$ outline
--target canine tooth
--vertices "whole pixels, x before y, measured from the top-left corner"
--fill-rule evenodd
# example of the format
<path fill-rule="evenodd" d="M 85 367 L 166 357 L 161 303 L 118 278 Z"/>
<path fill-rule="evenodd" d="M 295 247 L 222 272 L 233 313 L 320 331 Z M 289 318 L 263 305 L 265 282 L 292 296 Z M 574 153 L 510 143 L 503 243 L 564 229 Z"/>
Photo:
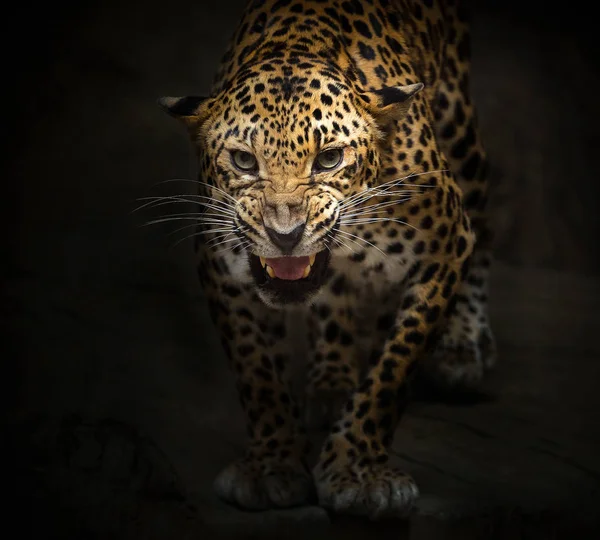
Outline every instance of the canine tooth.
<path fill-rule="evenodd" d="M 266 263 L 266 262 L 265 258 L 261 257 L 258 258 L 260 258 L 260 262 L 263 268 L 265 267 Z"/>
<path fill-rule="evenodd" d="M 267 274 L 272 278 L 276 277 L 275 276 L 274 270 L 269 266 L 267 264 L 266 268 Z"/>
<path fill-rule="evenodd" d="M 307 265 L 305 269 L 303 274 L 303 278 L 306 278 L 309 274 L 311 270 L 311 265 Z"/>
<path fill-rule="evenodd" d="M 309 256 L 309 262 L 310 266 L 314 265 L 315 260 L 316 258 L 316 254 L 313 254 Z"/>

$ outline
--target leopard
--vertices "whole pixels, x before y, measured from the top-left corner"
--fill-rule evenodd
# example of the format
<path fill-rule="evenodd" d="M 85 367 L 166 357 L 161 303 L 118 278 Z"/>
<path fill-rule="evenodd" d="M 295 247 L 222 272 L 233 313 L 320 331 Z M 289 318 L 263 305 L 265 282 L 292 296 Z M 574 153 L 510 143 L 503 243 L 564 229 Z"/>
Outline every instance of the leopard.
<path fill-rule="evenodd" d="M 489 166 L 470 89 L 471 63 L 470 10 L 462 0 L 249 0 L 207 94 L 159 98 L 159 106 L 185 126 L 198 166 L 194 241 L 197 271 L 211 316 L 232 372 L 247 423 L 247 451 L 219 473 L 213 486 L 220 499 L 247 511 L 301 506 L 314 501 L 329 512 L 370 518 L 406 518 L 414 509 L 420 493 L 415 478 L 391 462 L 390 447 L 410 397 L 410 384 L 417 376 L 442 393 L 478 388 L 486 371 L 494 365 L 497 350 L 488 315 L 489 276 L 492 259 L 492 235 L 487 212 Z M 290 337 L 299 321 L 307 321 L 304 402 L 293 392 L 288 368 L 294 345 Z M 315 466 L 308 465 L 309 430 L 326 429 Z"/>

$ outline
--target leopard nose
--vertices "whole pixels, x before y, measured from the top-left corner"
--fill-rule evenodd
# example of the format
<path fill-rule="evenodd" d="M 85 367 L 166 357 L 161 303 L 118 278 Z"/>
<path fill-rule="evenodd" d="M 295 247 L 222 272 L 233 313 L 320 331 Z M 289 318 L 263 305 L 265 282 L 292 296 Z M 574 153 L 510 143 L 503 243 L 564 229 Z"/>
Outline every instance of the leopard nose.
<path fill-rule="evenodd" d="M 284 253 L 289 254 L 299 242 L 305 229 L 305 224 L 301 224 L 288 233 L 281 233 L 269 227 L 265 227 L 267 234 L 275 245 L 281 249 Z"/>

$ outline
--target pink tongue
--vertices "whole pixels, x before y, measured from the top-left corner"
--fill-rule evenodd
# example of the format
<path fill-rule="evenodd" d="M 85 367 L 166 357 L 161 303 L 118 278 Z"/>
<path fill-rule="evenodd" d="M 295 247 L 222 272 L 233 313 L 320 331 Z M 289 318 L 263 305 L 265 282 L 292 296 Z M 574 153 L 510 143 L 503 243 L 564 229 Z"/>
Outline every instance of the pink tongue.
<path fill-rule="evenodd" d="M 308 256 L 302 257 L 285 257 L 266 259 L 266 264 L 272 268 L 277 278 L 285 280 L 297 280 L 302 278 L 306 267 L 308 266 L 310 261 Z"/>

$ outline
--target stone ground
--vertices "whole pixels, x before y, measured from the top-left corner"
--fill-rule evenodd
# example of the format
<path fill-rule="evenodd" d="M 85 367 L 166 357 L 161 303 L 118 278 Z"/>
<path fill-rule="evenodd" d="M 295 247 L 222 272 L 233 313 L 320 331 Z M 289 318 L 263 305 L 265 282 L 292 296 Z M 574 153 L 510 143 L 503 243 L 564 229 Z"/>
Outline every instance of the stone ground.
<path fill-rule="evenodd" d="M 3 209 L 6 254 L 2 295 L 6 435 L 2 446 L 15 457 L 5 463 L 4 477 L 15 511 L 22 537 L 170 539 L 271 536 L 438 539 L 588 538 L 600 531 L 600 425 L 598 421 L 600 366 L 600 266 L 595 159 L 599 102 L 595 97 L 600 77 L 592 35 L 563 12 L 542 17 L 511 3 L 481 5 L 475 13 L 473 92 L 480 106 L 481 125 L 493 163 L 494 196 L 492 200 L 498 258 L 493 277 L 491 313 L 499 345 L 499 363 L 479 395 L 455 404 L 417 398 L 411 405 L 394 443 L 394 459 L 416 477 L 423 495 L 410 521 L 376 524 L 332 517 L 316 506 L 278 512 L 246 513 L 226 506 L 215 498 L 210 485 L 217 471 L 243 450 L 243 423 L 232 381 L 212 328 L 191 262 L 190 243 L 167 228 L 141 226 L 152 215 L 131 213 L 138 197 L 191 192 L 191 184 L 162 180 L 193 177 L 193 165 L 184 131 L 154 108 L 156 96 L 204 92 L 239 11 L 239 3 L 174 1 L 166 5 L 108 2 L 67 9 L 22 7 L 16 19 L 42 45 L 13 54 L 5 66 L 21 73 L 5 101 Z M 3 50 L 18 50 L 9 40 Z"/>

